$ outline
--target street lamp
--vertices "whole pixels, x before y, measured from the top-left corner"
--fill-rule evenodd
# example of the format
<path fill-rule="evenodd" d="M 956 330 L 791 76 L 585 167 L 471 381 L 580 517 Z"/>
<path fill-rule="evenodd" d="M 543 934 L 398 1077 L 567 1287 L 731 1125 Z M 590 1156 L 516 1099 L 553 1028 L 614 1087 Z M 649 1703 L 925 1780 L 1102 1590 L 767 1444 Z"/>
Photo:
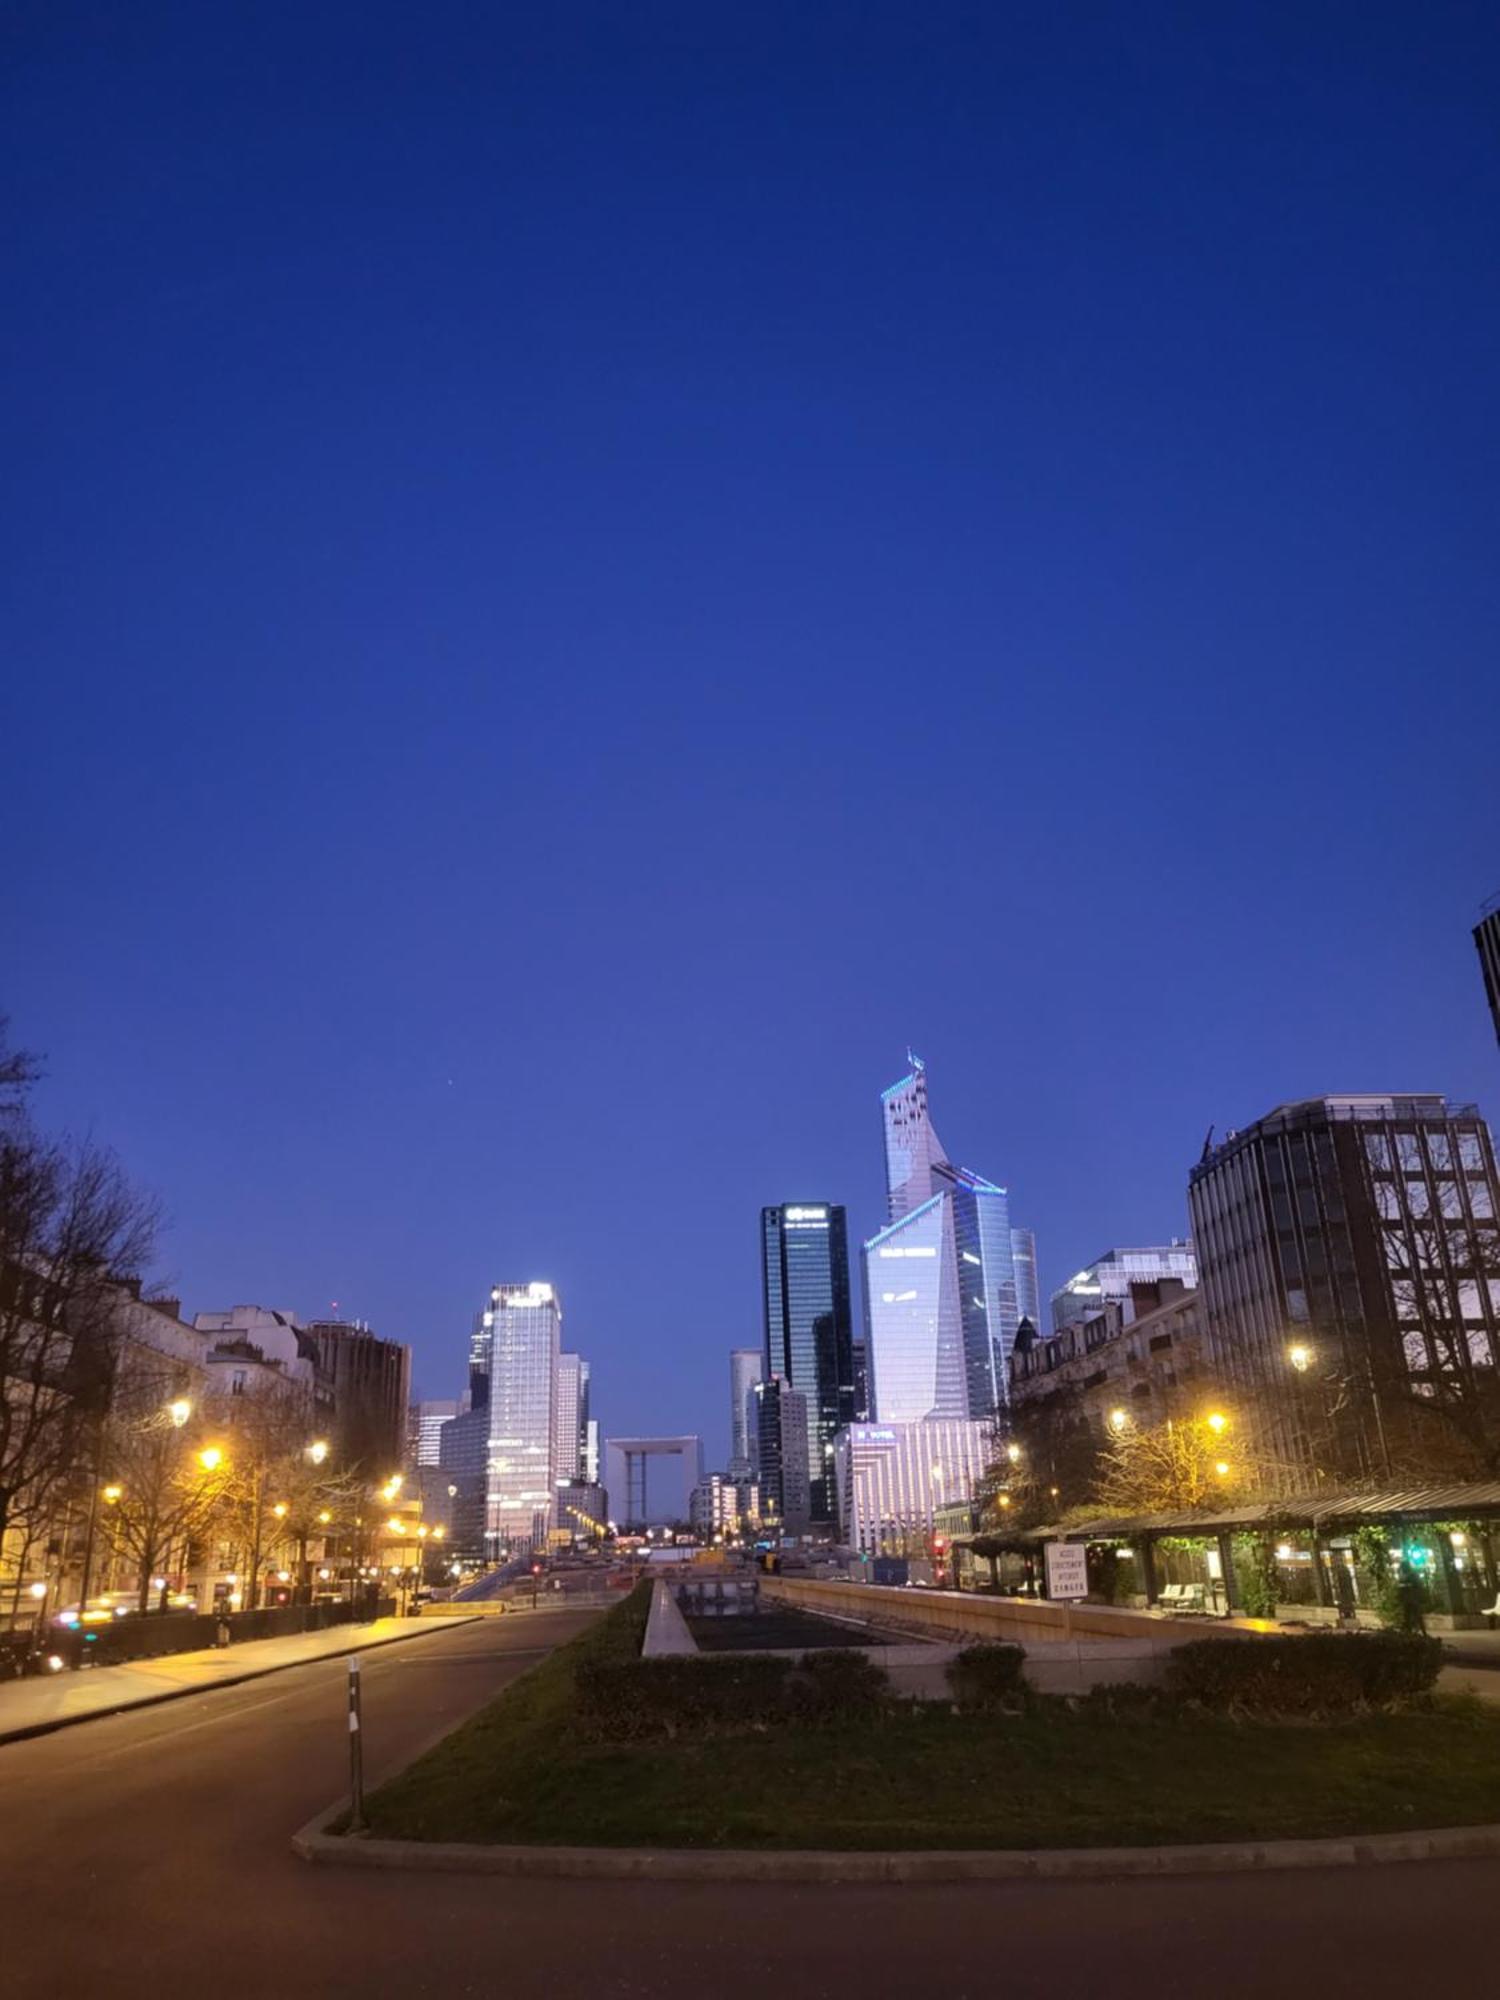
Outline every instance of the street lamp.
<path fill-rule="evenodd" d="M 1208 1414 L 1206 1422 L 1215 1435 L 1220 1435 L 1227 1426 L 1228 1419 L 1222 1412 L 1214 1411 Z"/>
<path fill-rule="evenodd" d="M 1018 1443 L 1012 1442 L 1006 1446 L 1006 1457 L 1012 1465 L 1018 1464 L 1022 1456 L 1022 1450 Z"/>
<path fill-rule="evenodd" d="M 1314 1357 L 1311 1347 L 1303 1343 L 1294 1343 L 1287 1351 L 1288 1363 L 1300 1374 L 1305 1374 L 1311 1365 Z"/>
<path fill-rule="evenodd" d="M 1109 1413 L 1108 1422 L 1110 1429 L 1117 1435 L 1123 1432 L 1129 1421 L 1128 1414 L 1124 1409 L 1118 1407 Z"/>
<path fill-rule="evenodd" d="M 192 1412 L 191 1402 L 186 1398 L 177 1398 L 167 1405 L 168 1413 L 174 1426 L 181 1429 L 188 1421 Z"/>
<path fill-rule="evenodd" d="M 322 1464 L 328 1456 L 329 1448 L 327 1441 L 319 1439 L 309 1444 L 307 1448 L 307 1455 L 316 1466 Z"/>
<path fill-rule="evenodd" d="M 109 1483 L 102 1488 L 101 1496 L 107 1505 L 115 1505 L 122 1499 L 123 1489 L 119 1483 Z"/>
<path fill-rule="evenodd" d="M 1217 1477 L 1223 1479 L 1228 1477 L 1231 1469 L 1227 1461 L 1220 1460 L 1215 1463 L 1214 1470 Z"/>
<path fill-rule="evenodd" d="M 204 1471 L 211 1472 L 219 1468 L 223 1461 L 223 1452 L 218 1446 L 211 1446 L 203 1449 L 197 1454 L 198 1462 Z"/>

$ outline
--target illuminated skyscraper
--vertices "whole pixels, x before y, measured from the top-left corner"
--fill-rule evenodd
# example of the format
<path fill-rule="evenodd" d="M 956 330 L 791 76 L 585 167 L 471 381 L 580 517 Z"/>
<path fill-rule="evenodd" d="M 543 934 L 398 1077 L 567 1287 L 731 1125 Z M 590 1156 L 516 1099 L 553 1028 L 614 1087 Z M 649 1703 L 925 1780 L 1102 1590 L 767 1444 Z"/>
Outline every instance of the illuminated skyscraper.
<path fill-rule="evenodd" d="M 810 1518 L 814 1525 L 833 1527 L 837 1500 L 833 1480 L 833 1438 L 854 1416 L 854 1388 L 846 1215 L 843 1207 L 825 1203 L 793 1203 L 762 1209 L 762 1249 L 766 1379 L 778 1378 L 805 1400 Z"/>
<path fill-rule="evenodd" d="M 983 1420 L 993 1416 L 1006 1400 L 1009 1359 L 1019 1318 L 1014 1246 L 1006 1189 L 948 1161 L 929 1118 L 925 1066 L 915 1057 L 911 1072 L 881 1095 L 890 1223 L 863 1248 L 870 1404 L 875 1421 L 886 1425 L 942 1418 Z"/>
<path fill-rule="evenodd" d="M 560 1485 L 584 1480 L 589 1404 L 589 1365 L 580 1355 L 562 1352 L 558 1357 L 555 1383 L 553 1423 L 553 1484 Z"/>
<path fill-rule="evenodd" d="M 485 1547 L 493 1555 L 542 1546 L 554 1521 L 553 1422 L 556 1377 L 560 1348 L 561 1307 L 554 1288 L 546 1282 L 494 1286 L 481 1324 L 488 1336 L 489 1432 Z"/>
<path fill-rule="evenodd" d="M 765 1377 L 762 1351 L 754 1349 L 735 1349 L 730 1354 L 731 1422 L 731 1452 L 729 1470 L 731 1478 L 743 1481 L 754 1471 L 750 1448 L 750 1428 L 752 1421 L 750 1398 L 755 1385 Z"/>

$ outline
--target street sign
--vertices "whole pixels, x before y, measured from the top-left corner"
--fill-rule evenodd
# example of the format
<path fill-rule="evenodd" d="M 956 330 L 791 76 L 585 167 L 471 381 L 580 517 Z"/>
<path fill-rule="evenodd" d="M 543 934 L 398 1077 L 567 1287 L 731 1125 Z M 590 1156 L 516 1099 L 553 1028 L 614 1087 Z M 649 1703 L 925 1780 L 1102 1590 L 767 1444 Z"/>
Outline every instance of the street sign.
<path fill-rule="evenodd" d="M 1088 1586 L 1085 1545 L 1081 1543 L 1049 1542 L 1044 1547 L 1046 1593 L 1049 1600 L 1081 1600 L 1088 1595 Z"/>

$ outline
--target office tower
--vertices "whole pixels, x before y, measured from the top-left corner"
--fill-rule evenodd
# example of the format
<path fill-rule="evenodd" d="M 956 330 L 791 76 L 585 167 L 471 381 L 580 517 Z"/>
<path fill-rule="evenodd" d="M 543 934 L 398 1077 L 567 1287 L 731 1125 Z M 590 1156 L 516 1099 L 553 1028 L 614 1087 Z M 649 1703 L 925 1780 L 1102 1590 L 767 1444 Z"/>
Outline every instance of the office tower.
<path fill-rule="evenodd" d="M 1152 1311 L 1160 1301 L 1156 1288 L 1168 1279 L 1190 1288 L 1198 1283 L 1197 1262 L 1192 1244 L 1183 1239 L 1173 1239 L 1166 1245 L 1111 1249 L 1068 1279 L 1051 1297 L 1052 1332 L 1096 1316 L 1109 1302 L 1120 1305 L 1127 1325 L 1136 1314 L 1138 1293 L 1143 1301 L 1139 1310 Z"/>
<path fill-rule="evenodd" d="M 1189 1202 L 1210 1357 L 1229 1399 L 1268 1428 L 1280 1454 L 1309 1469 L 1344 1478 L 1487 1478 L 1500 1437 L 1500 1190 L 1490 1132 L 1474 1106 L 1449 1103 L 1439 1095 L 1329 1096 L 1285 1104 L 1204 1154 L 1190 1175 Z"/>
<path fill-rule="evenodd" d="M 485 1535 L 489 1425 L 487 1406 L 462 1413 L 443 1426 L 439 1434 L 439 1468 L 449 1492 L 449 1536 L 455 1558 L 481 1559 L 485 1552 Z"/>
<path fill-rule="evenodd" d="M 761 1209 L 765 1376 L 778 1377 L 803 1397 L 806 1411 L 810 1520 L 831 1529 L 835 1519 L 832 1455 L 834 1435 L 853 1419 L 854 1396 L 846 1215 L 843 1207 L 825 1203 L 793 1203 Z"/>
<path fill-rule="evenodd" d="M 589 1400 L 589 1364 L 576 1354 L 562 1353 L 558 1358 L 554 1400 L 553 1478 L 556 1485 L 584 1480 Z"/>
<path fill-rule="evenodd" d="M 599 1481 L 601 1464 L 600 1428 L 597 1419 L 590 1416 L 585 1420 L 584 1435 L 584 1480 L 593 1485 Z"/>
<path fill-rule="evenodd" d="M 379 1478 L 400 1470 L 403 1464 L 410 1382 L 411 1349 L 403 1344 L 379 1338 L 361 1321 L 313 1321 L 304 1330 L 316 1348 L 320 1366 L 332 1380 L 334 1401 L 333 1444 L 335 1462 L 343 1469 L 357 1469 L 366 1477 Z"/>
<path fill-rule="evenodd" d="M 1012 1259 L 1016 1289 L 1017 1319 L 1029 1319 L 1034 1330 L 1039 1330 L 1042 1324 L 1040 1314 L 1040 1292 L 1036 1252 L 1035 1233 L 1030 1228 L 1013 1227 L 1011 1231 Z"/>
<path fill-rule="evenodd" d="M 1009 1360 L 1019 1319 L 1008 1197 L 1004 1188 L 948 1161 L 930 1120 L 925 1066 L 914 1057 L 912 1072 L 881 1094 L 890 1223 L 864 1246 L 865 1318 L 869 1400 L 875 1418 L 883 1424 L 941 1418 L 982 1420 L 993 1416 L 1006 1400 Z"/>
<path fill-rule="evenodd" d="M 561 1307 L 554 1287 L 547 1282 L 493 1286 L 483 1321 L 489 1337 L 489 1441 L 486 1545 L 493 1556 L 542 1547 L 553 1524 L 553 1415 L 555 1382 L 560 1347 Z"/>
<path fill-rule="evenodd" d="M 735 1349 L 730 1352 L 731 1444 L 729 1471 L 732 1478 L 744 1479 L 752 1469 L 749 1440 L 752 1415 L 749 1405 L 752 1389 L 764 1376 L 762 1353 L 754 1349 Z"/>
<path fill-rule="evenodd" d="M 925 1554 L 937 1507 L 971 1500 L 994 1451 L 990 1424 L 958 1419 L 931 1419 L 912 1423 L 853 1424 L 837 1441 L 836 1463 L 841 1539 L 861 1553 Z"/>
<path fill-rule="evenodd" d="M 475 1314 L 470 1338 L 468 1372 L 468 1403 L 471 1410 L 487 1409 L 489 1400 L 489 1381 L 491 1346 L 491 1319 L 488 1313 L 482 1311 Z"/>
<path fill-rule="evenodd" d="M 1472 931 L 1480 961 L 1485 990 L 1497 1039 L 1500 1040 L 1500 896 L 1483 906 L 1479 922 Z"/>
<path fill-rule="evenodd" d="M 808 1444 L 810 1432 L 806 1398 L 780 1376 L 756 1384 L 751 1391 L 755 1459 L 764 1524 L 779 1526 L 786 1535 L 805 1535 L 811 1524 L 811 1489 Z M 836 1505 L 836 1493 L 830 1468 L 829 1484 Z"/>
<path fill-rule="evenodd" d="M 408 1462 L 413 1466 L 437 1467 L 440 1463 L 439 1444 L 442 1427 L 460 1413 L 457 1399 L 426 1399 L 413 1404 L 410 1409 L 408 1423 Z"/>

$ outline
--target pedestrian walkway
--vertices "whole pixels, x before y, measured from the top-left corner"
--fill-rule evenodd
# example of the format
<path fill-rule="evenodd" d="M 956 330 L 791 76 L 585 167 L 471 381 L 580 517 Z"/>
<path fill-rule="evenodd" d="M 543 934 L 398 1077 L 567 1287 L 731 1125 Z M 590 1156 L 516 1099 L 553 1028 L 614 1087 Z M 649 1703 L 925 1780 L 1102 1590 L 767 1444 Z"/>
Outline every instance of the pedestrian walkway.
<path fill-rule="evenodd" d="M 315 1632 L 241 1643 L 226 1648 L 186 1652 L 118 1665 L 69 1671 L 0 1684 L 0 1743 L 46 1733 L 126 1709 L 150 1705 L 246 1681 L 306 1663 L 398 1642 L 432 1637 L 468 1621 L 456 1618 L 432 1623 L 389 1617 L 366 1624 L 336 1626 Z"/>

